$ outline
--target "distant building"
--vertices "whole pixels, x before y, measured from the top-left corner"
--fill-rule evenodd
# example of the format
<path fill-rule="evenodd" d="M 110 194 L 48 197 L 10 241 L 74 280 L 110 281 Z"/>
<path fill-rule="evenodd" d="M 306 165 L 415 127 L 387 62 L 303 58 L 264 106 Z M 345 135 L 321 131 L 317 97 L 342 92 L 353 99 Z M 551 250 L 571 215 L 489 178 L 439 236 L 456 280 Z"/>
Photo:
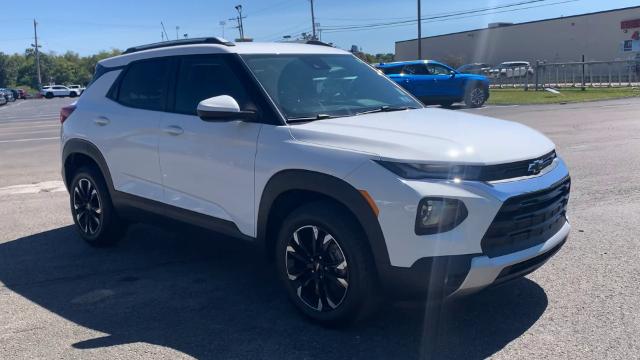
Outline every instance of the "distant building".
<path fill-rule="evenodd" d="M 482 63 L 497 64 L 504 61 L 528 61 L 533 63 L 537 60 L 552 62 L 579 61 L 583 55 L 589 60 L 623 60 L 640 58 L 640 6 L 632 7 L 572 16 L 514 24 L 508 23 L 491 23 L 487 28 L 422 38 L 422 50 L 423 58 L 444 61 L 455 59 L 463 63 Z M 395 42 L 395 60 L 412 60 L 417 58 L 417 39 Z"/>

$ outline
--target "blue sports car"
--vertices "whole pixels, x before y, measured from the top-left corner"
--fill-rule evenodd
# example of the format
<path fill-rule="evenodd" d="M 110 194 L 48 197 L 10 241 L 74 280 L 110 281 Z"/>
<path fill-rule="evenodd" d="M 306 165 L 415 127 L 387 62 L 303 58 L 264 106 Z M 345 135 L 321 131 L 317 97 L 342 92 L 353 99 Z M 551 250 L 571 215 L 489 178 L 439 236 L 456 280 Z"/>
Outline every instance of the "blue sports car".
<path fill-rule="evenodd" d="M 381 63 L 375 66 L 397 83 L 403 87 L 425 104 L 438 104 L 447 107 L 456 102 L 463 102 L 470 107 L 481 107 L 489 96 L 489 81 L 485 76 L 470 74 L 462 74 L 446 65 L 432 60 L 413 61 L 386 63 Z"/>

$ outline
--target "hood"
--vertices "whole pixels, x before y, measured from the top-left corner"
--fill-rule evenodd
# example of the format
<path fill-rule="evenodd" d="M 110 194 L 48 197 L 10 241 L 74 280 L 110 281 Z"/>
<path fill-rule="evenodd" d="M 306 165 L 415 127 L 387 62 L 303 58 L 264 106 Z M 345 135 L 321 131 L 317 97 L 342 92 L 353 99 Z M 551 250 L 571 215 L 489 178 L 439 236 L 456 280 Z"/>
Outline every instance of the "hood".
<path fill-rule="evenodd" d="M 463 164 L 498 164 L 530 159 L 544 155 L 555 148 L 554 144 L 542 134 L 522 124 L 457 111 L 432 108 L 382 113 L 376 113 L 340 118 L 321 120 L 290 126 L 291 134 L 296 140 L 326 146 L 341 148 L 370 154 L 386 160 L 422 162 L 453 162 Z"/>

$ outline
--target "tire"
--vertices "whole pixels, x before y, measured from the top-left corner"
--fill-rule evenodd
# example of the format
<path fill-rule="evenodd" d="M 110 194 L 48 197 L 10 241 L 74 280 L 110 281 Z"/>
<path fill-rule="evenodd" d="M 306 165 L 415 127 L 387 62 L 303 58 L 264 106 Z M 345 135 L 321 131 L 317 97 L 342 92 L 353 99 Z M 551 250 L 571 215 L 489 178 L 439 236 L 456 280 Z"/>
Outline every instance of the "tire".
<path fill-rule="evenodd" d="M 81 237 L 89 244 L 96 247 L 111 246 L 118 242 L 126 230 L 126 223 L 120 220 L 114 210 L 108 190 L 104 180 L 99 171 L 92 167 L 81 167 L 75 172 L 70 188 L 70 207 L 74 222 Z"/>
<path fill-rule="evenodd" d="M 365 236 L 354 220 L 351 214 L 329 201 L 319 201 L 304 205 L 294 211 L 284 220 L 275 246 L 277 270 L 278 276 L 294 306 L 306 317 L 324 326 L 336 326 L 345 325 L 368 316 L 380 305 L 377 274 L 370 249 Z M 313 247 L 314 236 L 316 247 Z"/>
<path fill-rule="evenodd" d="M 473 85 L 466 91 L 465 98 L 465 103 L 468 107 L 473 108 L 477 108 L 482 106 L 486 100 L 488 96 L 487 95 L 487 91 L 481 86 Z"/>
<path fill-rule="evenodd" d="M 77 94 L 76 92 L 70 92 L 69 97 L 74 98 L 78 95 Z"/>
<path fill-rule="evenodd" d="M 50 99 L 54 97 L 53 94 L 54 93 L 48 92 L 45 94 L 45 98 Z"/>
<path fill-rule="evenodd" d="M 446 108 L 450 108 L 452 106 L 453 102 L 452 101 L 448 101 L 446 102 L 441 102 L 440 105 L 441 107 Z"/>

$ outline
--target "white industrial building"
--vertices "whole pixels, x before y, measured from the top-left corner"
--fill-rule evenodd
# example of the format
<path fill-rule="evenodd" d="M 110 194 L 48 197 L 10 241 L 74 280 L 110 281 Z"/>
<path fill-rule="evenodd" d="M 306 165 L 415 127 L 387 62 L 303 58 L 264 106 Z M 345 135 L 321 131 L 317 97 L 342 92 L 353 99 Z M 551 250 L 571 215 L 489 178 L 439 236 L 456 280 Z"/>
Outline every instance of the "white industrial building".
<path fill-rule="evenodd" d="M 446 62 L 479 63 L 497 64 L 506 61 L 528 61 L 532 63 L 538 60 L 550 62 L 579 61 L 584 54 L 587 61 L 627 60 L 640 58 L 640 6 L 626 8 L 515 24 L 507 23 L 495 23 L 486 28 L 422 38 L 422 58 L 438 60 Z M 395 56 L 397 61 L 418 59 L 417 39 L 395 42 Z"/>

